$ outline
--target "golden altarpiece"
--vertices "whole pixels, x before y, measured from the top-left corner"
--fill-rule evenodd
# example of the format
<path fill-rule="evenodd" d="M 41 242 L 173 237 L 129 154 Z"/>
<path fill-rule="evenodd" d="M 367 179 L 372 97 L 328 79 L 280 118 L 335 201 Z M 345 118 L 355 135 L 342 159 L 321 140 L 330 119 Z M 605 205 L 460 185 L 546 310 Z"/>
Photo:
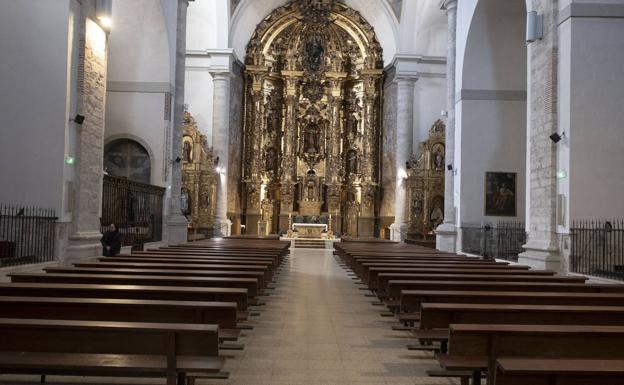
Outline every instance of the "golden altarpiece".
<path fill-rule="evenodd" d="M 444 180 L 446 167 L 445 162 L 445 125 L 440 119 L 431 127 L 428 140 L 420 143 L 418 151 L 409 161 L 407 165 L 407 201 L 409 217 L 408 226 L 408 236 L 413 239 L 435 238 L 433 231 L 444 221 Z"/>
<path fill-rule="evenodd" d="M 248 45 L 245 67 L 243 179 L 243 207 L 248 233 L 254 233 L 258 222 L 263 221 L 272 233 L 284 233 L 289 227 L 289 217 L 316 220 L 333 216 L 334 233 L 367 236 L 373 235 L 379 205 L 381 110 L 383 71 L 382 51 L 373 29 L 357 12 L 343 4 L 329 0 L 303 0 L 292 2 L 276 10 L 259 24 Z"/>
<path fill-rule="evenodd" d="M 196 120 L 185 110 L 184 115 L 182 159 L 182 175 L 181 210 L 189 221 L 189 230 L 193 233 L 201 233 L 207 236 L 212 236 L 214 229 L 214 220 L 216 212 L 217 177 L 212 149 L 207 147 L 207 138 L 198 129 Z"/>

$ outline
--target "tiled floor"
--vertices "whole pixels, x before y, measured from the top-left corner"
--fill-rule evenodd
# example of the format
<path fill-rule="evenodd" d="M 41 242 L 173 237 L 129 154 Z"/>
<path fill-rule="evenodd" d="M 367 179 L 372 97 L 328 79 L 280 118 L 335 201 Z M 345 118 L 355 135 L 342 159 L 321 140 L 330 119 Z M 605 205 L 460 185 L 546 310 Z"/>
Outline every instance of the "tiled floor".
<path fill-rule="evenodd" d="M 276 287 L 266 299 L 266 305 L 259 308 L 261 316 L 250 318 L 255 330 L 247 331 L 241 341 L 246 346 L 244 351 L 224 351 L 228 359 L 225 369 L 231 373 L 228 380 L 198 380 L 197 385 L 348 385 L 457 384 L 451 380 L 426 377 L 426 369 L 440 369 L 429 353 L 408 350 L 404 347 L 409 341 L 407 332 L 391 331 L 392 320 L 380 316 L 382 308 L 372 305 L 373 299 L 367 297 L 334 259 L 330 251 L 297 249 L 293 252 L 277 280 Z M 162 382 L 151 380 L 147 382 L 137 381 L 132 383 L 153 384 Z M 72 383 L 87 383 L 82 379 Z"/>

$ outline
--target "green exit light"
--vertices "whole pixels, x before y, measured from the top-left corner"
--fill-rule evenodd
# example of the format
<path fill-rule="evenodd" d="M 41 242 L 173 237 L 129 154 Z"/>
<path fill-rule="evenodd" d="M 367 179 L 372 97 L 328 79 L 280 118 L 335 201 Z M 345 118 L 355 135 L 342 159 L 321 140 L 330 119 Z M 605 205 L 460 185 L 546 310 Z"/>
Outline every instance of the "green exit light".
<path fill-rule="evenodd" d="M 66 156 L 68 157 L 65 157 L 65 164 L 70 165 L 74 165 L 75 163 L 75 158 L 70 156 Z"/>

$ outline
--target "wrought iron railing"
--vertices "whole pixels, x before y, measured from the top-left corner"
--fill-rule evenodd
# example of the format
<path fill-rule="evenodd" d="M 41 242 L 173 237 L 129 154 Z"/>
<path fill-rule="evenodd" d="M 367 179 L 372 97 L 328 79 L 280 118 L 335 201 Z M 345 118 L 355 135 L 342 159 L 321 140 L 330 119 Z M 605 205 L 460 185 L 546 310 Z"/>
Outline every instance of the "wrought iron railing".
<path fill-rule="evenodd" d="M 31 207 L 8 205 L 0 205 L 0 267 L 14 266 L 51 261 L 54 260 L 55 234 L 55 225 L 57 218 L 54 210 Z"/>
<path fill-rule="evenodd" d="M 581 220 L 573 221 L 570 231 L 571 244 L 570 267 L 571 272 L 624 281 L 624 220 Z"/>
<path fill-rule="evenodd" d="M 490 225 L 476 226 L 462 226 L 462 251 L 471 254 L 480 255 L 487 259 L 500 259 L 517 262 L 519 254 L 524 251 L 522 247 L 526 242 L 527 238 L 524 222 L 499 222 L 494 226 Z"/>
<path fill-rule="evenodd" d="M 101 226 L 101 232 L 106 231 L 111 223 L 115 224 L 121 233 L 123 245 L 136 247 L 147 242 L 154 242 L 162 240 L 163 213 L 163 203 L 165 188 L 136 182 L 123 178 L 105 175 L 103 182 L 103 192 Z"/>

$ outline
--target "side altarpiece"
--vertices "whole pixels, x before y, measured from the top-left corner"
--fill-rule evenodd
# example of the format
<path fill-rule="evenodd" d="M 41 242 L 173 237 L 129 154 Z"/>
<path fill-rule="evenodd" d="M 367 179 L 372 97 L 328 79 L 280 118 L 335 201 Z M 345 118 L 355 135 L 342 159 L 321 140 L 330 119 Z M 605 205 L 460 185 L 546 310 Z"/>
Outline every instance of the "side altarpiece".
<path fill-rule="evenodd" d="M 215 168 L 215 163 L 212 149 L 207 147 L 207 138 L 199 130 L 196 122 L 189 112 L 185 110 L 184 115 L 182 159 L 182 175 L 181 210 L 189 222 L 189 231 L 193 234 L 199 233 L 212 237 L 214 229 L 214 220 L 216 212 L 217 174 Z"/>
<path fill-rule="evenodd" d="M 408 229 L 408 237 L 414 239 L 430 239 L 435 238 L 434 230 L 444 221 L 444 195 L 445 181 L 444 183 L 446 165 L 445 158 L 445 124 L 438 119 L 430 129 L 428 140 L 420 143 L 417 153 L 411 157 L 407 164 L 407 210 L 409 214 Z"/>
<path fill-rule="evenodd" d="M 248 45 L 245 67 L 243 166 L 243 208 L 247 233 L 256 233 L 260 222 L 264 222 L 269 233 L 284 233 L 288 228 L 290 216 L 313 221 L 333 216 L 334 232 L 338 234 L 368 236 L 374 235 L 379 208 L 381 110 L 383 71 L 382 50 L 373 29 L 359 13 L 341 3 L 330 0 L 299 0 L 277 9 L 259 24 Z"/>

